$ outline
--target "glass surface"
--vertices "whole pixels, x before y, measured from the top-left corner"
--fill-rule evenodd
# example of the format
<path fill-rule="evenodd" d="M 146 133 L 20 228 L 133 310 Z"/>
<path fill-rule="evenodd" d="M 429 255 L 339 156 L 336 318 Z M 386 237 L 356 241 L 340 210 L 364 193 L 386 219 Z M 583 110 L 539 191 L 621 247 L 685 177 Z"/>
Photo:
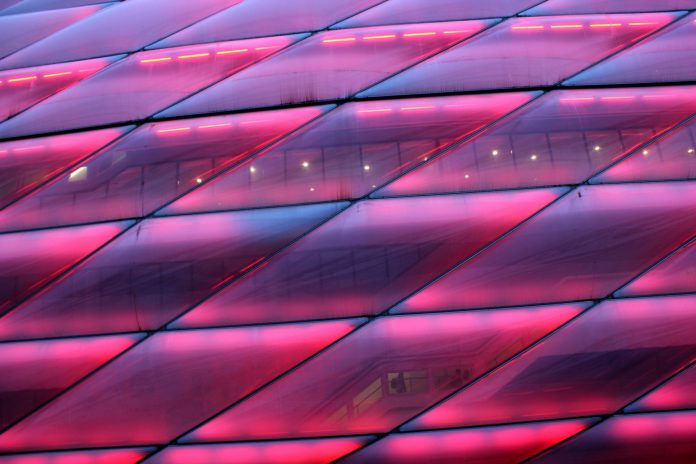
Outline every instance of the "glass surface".
<path fill-rule="evenodd" d="M 358 96 L 371 96 L 421 94 L 554 85 L 607 56 L 620 50 L 677 18 L 677 13 L 651 13 L 632 15 L 568 16 L 510 19 L 467 41 L 363 92 Z"/>
<path fill-rule="evenodd" d="M 137 464 L 153 450 L 150 448 L 126 448 L 122 449 L 72 451 L 19 454 L 2 456 L 3 464 Z"/>
<path fill-rule="evenodd" d="M 446 147 L 482 128 L 528 101 L 534 93 L 507 93 L 482 96 L 463 96 L 348 103 L 268 150 L 256 156 L 197 191 L 180 199 L 166 208 L 166 212 L 176 213 L 359 198 L 404 172 Z"/>
<path fill-rule="evenodd" d="M 480 135 L 421 166 L 378 191 L 374 196 L 391 196 L 430 193 L 437 193 L 580 183 L 595 173 L 696 112 L 696 87 L 674 87 L 556 91 L 548 93 L 521 110 L 512 114 Z"/>
<path fill-rule="evenodd" d="M 344 204 L 323 204 L 312 206 L 268 209 L 253 211 L 150 219 L 140 223 L 46 290 L 24 303 L 0 320 L 0 339 L 11 339 L 156 329 L 177 315 L 284 246 L 317 224 L 337 213 Z"/>
<path fill-rule="evenodd" d="M 144 125 L 108 148 L 86 160 L 47 185 L 0 213 L 0 229 L 11 230 L 123 218 L 141 217 L 148 214 L 180 195 L 190 191 L 219 172 L 320 114 L 329 107 L 309 107 L 293 109 L 181 120 Z"/>
<path fill-rule="evenodd" d="M 238 400 L 352 330 L 357 321 L 332 321 L 328 322 L 230 329 L 183 331 L 158 333 L 123 355 L 0 436 L 0 452 L 128 445 L 164 444 Z"/>
<path fill-rule="evenodd" d="M 690 238 L 696 229 L 696 184 L 695 183 L 633 184 L 580 187 L 538 215 L 511 234 L 398 306 L 399 311 L 428 311 L 488 307 L 601 298 L 606 297 Z"/>
<path fill-rule="evenodd" d="M 383 311 L 444 272 L 558 197 L 562 192 L 558 190 L 529 190 L 465 196 L 448 196 L 379 200 L 358 203 L 285 250 L 262 267 L 234 283 L 173 324 L 178 327 L 280 321 L 376 314 Z"/>
<path fill-rule="evenodd" d="M 615 412 L 653 388 L 692 362 L 696 343 L 696 297 L 669 297 L 604 301 L 515 359 L 408 424 L 405 428 L 409 430 L 451 427 L 606 414 Z"/>
<path fill-rule="evenodd" d="M 375 320 L 292 372 L 213 419 L 183 438 L 185 442 L 256 439 L 387 432 L 520 351 L 583 310 L 583 304 L 475 312 L 385 317 Z"/>
<path fill-rule="evenodd" d="M 660 0 L 658 3 L 652 0 L 548 0 L 541 3 L 537 6 L 524 12 L 525 15 L 581 14 L 592 13 L 623 13 L 668 10 L 696 9 L 696 0 Z"/>
<path fill-rule="evenodd" d="M 659 411 L 685 409 L 696 409 L 696 395 L 693 394 L 696 390 L 696 365 L 692 365 L 656 389 L 626 408 L 626 411 L 632 412 L 643 411 Z"/>
<path fill-rule="evenodd" d="M 107 3 L 109 3 L 113 0 L 9 0 L 14 5 L 3 8 L 5 4 L 0 1 L 0 15 L 16 14 L 21 13 L 27 13 L 41 11 L 46 11 L 74 7 Z"/>
<path fill-rule="evenodd" d="M 161 113 L 160 116 L 171 116 L 293 104 L 316 101 L 323 101 L 345 98 L 473 34 L 490 25 L 494 21 L 462 21 L 458 22 L 426 23 L 410 25 L 388 26 L 319 32 L 294 47 L 221 82 Z"/>
<path fill-rule="evenodd" d="M 292 43 L 299 37 L 280 36 L 242 41 L 227 42 L 136 53 L 110 67 L 92 78 L 79 83 L 0 125 L 0 137 L 7 137 L 95 126 L 135 120 L 147 117 L 173 104 L 194 92 L 223 78 Z"/>

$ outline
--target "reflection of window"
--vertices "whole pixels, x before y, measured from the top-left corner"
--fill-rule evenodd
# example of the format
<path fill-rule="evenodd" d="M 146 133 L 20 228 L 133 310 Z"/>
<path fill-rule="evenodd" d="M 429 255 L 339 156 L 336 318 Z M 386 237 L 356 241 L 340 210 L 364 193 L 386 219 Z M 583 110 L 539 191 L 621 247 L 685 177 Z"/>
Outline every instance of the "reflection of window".
<path fill-rule="evenodd" d="M 435 369 L 433 373 L 435 389 L 439 390 L 445 388 L 458 387 L 471 377 L 469 371 L 459 368 L 438 368 L 440 369 Z"/>
<path fill-rule="evenodd" d="M 387 376 L 389 388 L 388 393 L 391 394 L 416 393 L 428 392 L 428 372 L 424 369 L 419 371 L 409 371 L 394 373 L 388 373 Z"/>
<path fill-rule="evenodd" d="M 355 415 L 359 415 L 363 413 L 368 409 L 382 397 L 382 382 L 381 378 L 379 378 L 373 382 L 361 392 L 353 398 L 354 412 Z"/>

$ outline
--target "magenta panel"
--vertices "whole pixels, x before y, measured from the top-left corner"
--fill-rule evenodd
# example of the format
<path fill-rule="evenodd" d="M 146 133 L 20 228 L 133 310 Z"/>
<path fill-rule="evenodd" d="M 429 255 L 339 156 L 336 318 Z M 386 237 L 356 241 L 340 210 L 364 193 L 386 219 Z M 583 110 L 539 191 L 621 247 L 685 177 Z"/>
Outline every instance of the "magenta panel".
<path fill-rule="evenodd" d="M 692 200 L 696 194 L 696 183 L 665 183 L 661 184 L 636 184 L 581 187 L 535 217 L 514 232 L 398 306 L 400 312 L 489 307 L 600 298 L 607 296 L 691 237 L 696 229 L 696 203 Z"/>
<path fill-rule="evenodd" d="M 670 297 L 605 301 L 505 365 L 408 424 L 405 429 L 426 429 L 608 414 L 618 411 L 692 362 L 696 351 L 696 297 Z"/>
<path fill-rule="evenodd" d="M 123 218 L 139 217 L 149 214 L 166 203 L 187 192 L 234 163 L 322 113 L 327 107 L 308 107 L 274 111 L 192 119 L 146 124 L 105 150 L 86 160 L 41 189 L 0 213 L 0 229 L 11 230 Z"/>
<path fill-rule="evenodd" d="M 375 196 L 388 196 L 430 193 L 438 193 L 579 183 L 696 112 L 696 87 L 665 87 L 653 88 L 642 87 L 626 89 L 595 89 L 551 92 L 511 115 L 481 135 L 455 148 L 381 189 Z"/>
<path fill-rule="evenodd" d="M 357 321 L 334 321 L 329 322 L 231 329 L 165 332 L 154 335 L 46 406 L 0 436 L 0 451 L 56 449 L 166 443 L 259 387 L 352 330 Z"/>
<path fill-rule="evenodd" d="M 348 103 L 274 147 L 258 155 L 206 186 L 184 197 L 165 209 L 167 213 L 177 213 L 359 198 L 416 165 L 451 144 L 469 135 L 528 101 L 534 93 L 507 93 L 482 96 L 460 96 Z"/>
<path fill-rule="evenodd" d="M 247 270 L 315 225 L 338 212 L 343 204 L 324 204 L 312 206 L 269 209 L 243 212 L 150 219 L 139 224 L 48 289 L 28 301 L 0 320 L 0 339 L 11 339 L 156 329 L 229 281 Z"/>
<path fill-rule="evenodd" d="M 696 409 L 696 380 L 696 364 L 688 368 L 630 406 L 626 410 L 630 412 L 651 411 L 659 411 L 685 409 Z"/>
<path fill-rule="evenodd" d="M 294 320 L 376 314 L 383 311 L 444 272 L 558 197 L 563 192 L 549 189 L 462 196 L 377 200 L 358 203 L 308 235 L 261 267 L 208 300 L 174 324 L 179 327 Z"/>
<path fill-rule="evenodd" d="M 594 13 L 620 13 L 679 10 L 686 9 L 696 9 L 696 0 L 661 0 L 658 2 L 651 0 L 622 0 L 618 1 L 612 0 L 547 0 L 539 4 L 539 5 L 524 12 L 525 15 L 581 14 Z"/>
<path fill-rule="evenodd" d="M 161 113 L 161 117 L 292 104 L 345 98 L 473 34 L 490 25 L 493 21 L 464 21 L 377 27 L 320 32 L 280 54 L 230 78 L 208 89 Z"/>
<path fill-rule="evenodd" d="M 112 0 L 10 0 L 8 1 L 14 5 L 4 8 L 5 2 L 0 2 L 0 15 L 16 14 L 21 13 L 29 13 L 33 12 L 54 10 L 82 6 L 108 3 Z"/>
<path fill-rule="evenodd" d="M 385 317 L 375 320 L 293 372 L 223 413 L 185 437 L 183 441 L 211 441 L 387 432 L 524 348 L 580 312 L 584 305 L 571 305 L 512 309 L 493 311 Z"/>
<path fill-rule="evenodd" d="M 51 452 L 8 455 L 1 456 L 4 464 L 135 464 L 139 462 L 151 452 L 153 448 L 125 448 L 123 449 L 89 450 L 79 451 Z"/>

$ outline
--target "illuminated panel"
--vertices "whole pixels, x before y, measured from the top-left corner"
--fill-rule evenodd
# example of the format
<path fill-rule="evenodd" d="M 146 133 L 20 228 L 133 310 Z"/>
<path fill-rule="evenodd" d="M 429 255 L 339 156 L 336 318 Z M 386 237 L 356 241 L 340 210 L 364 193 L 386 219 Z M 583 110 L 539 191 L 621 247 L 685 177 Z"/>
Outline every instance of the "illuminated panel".
<path fill-rule="evenodd" d="M 406 430 L 489 424 L 614 413 L 692 362 L 696 343 L 696 298 L 691 297 L 658 298 L 605 301 L 505 365 L 409 423 Z"/>
<path fill-rule="evenodd" d="M 592 13 L 623 13 L 667 10 L 693 9 L 696 8 L 696 0 L 661 0 L 658 2 L 651 0 L 622 0 L 618 1 L 596 0 L 548 0 L 523 13 L 527 15 L 581 14 Z"/>
<path fill-rule="evenodd" d="M 691 14 L 682 20 L 640 43 L 593 67 L 568 81 L 568 85 L 618 84 L 632 83 L 696 81 L 696 14 Z"/>
<path fill-rule="evenodd" d="M 156 48 L 216 41 L 313 31 L 320 30 L 383 0 L 295 0 L 245 0 L 215 15 L 205 19 L 179 32 L 156 43 L 151 47 Z"/>
<path fill-rule="evenodd" d="M 163 112 L 160 116 L 169 116 L 291 104 L 345 98 L 366 87 L 473 34 L 490 25 L 493 21 L 463 21 L 365 28 L 348 30 L 327 31 L 316 34 L 288 50 L 245 71 L 241 72 Z"/>
<path fill-rule="evenodd" d="M 13 5 L 3 9 L 0 4 L 0 15 L 16 14 L 21 13 L 26 13 L 61 9 L 65 8 L 108 3 L 112 0 L 10 0 Z"/>
<path fill-rule="evenodd" d="M 533 461 L 536 464 L 553 464 L 561 462 L 565 464 L 585 464 L 591 462 L 603 462 L 641 464 L 651 464 L 661 462 L 673 464 L 690 464 L 696 461 L 696 449 L 694 445 L 696 425 L 696 412 L 679 412 L 664 414 L 644 414 L 613 417 Z"/>
<path fill-rule="evenodd" d="M 6 137 L 87 127 L 135 120 L 147 117 L 200 89 L 219 80 L 292 43 L 298 36 L 290 37 L 280 36 L 276 37 L 210 44 L 136 53 L 108 68 L 92 78 L 79 83 L 0 125 L 0 137 Z"/>
<path fill-rule="evenodd" d="M 165 332 L 157 334 L 126 353 L 0 436 L 0 452 L 128 445 L 134 446 L 166 443 L 248 394 L 352 330 L 357 321 L 333 321 L 329 322 L 229 329 Z"/>
<path fill-rule="evenodd" d="M 550 307 L 509 309 L 494 311 L 387 317 L 377 319 L 294 371 L 233 407 L 183 438 L 184 442 L 257 439 L 386 432 L 459 388 L 521 350 L 581 311 L 582 304 Z"/>
<path fill-rule="evenodd" d="M 673 250 L 692 236 L 696 227 L 696 184 L 695 183 L 633 184 L 580 187 L 505 238 L 398 306 L 401 311 L 443 310 L 563 301 L 606 297 L 619 287 Z"/>
<path fill-rule="evenodd" d="M 129 222 L 116 223 L 8 234 L 0 234 L 0 305 L 0 314 L 13 306 L 33 292 L 38 290 L 78 261 L 98 248 L 123 230 Z"/>
<path fill-rule="evenodd" d="M 235 0 L 129 0 L 114 4 L 103 12 L 27 47 L 1 62 L 0 67 L 7 68 L 31 66 L 55 62 L 75 60 L 135 51 L 239 1 Z M 99 7 L 83 7 L 94 9 Z M 46 14 L 55 14 L 50 11 Z"/>
<path fill-rule="evenodd" d="M 189 191 L 220 171 L 314 117 L 319 116 L 325 108 L 310 107 L 274 111 L 182 120 L 144 125 L 107 149 L 74 167 L 50 184 L 38 190 L 0 213 L 0 229 L 19 229 L 144 216 L 176 197 Z"/>
<path fill-rule="evenodd" d="M 0 344 L 0 371 L 4 372 L 0 379 L 0 431 L 31 412 L 110 359 L 135 343 L 141 337 L 134 335 L 123 336 L 84 338 L 30 342 L 6 343 Z M 2 463 L 6 462 L 3 456 Z"/>
<path fill-rule="evenodd" d="M 630 406 L 626 410 L 630 412 L 687 409 L 692 409 L 696 408 L 696 397 L 694 393 L 696 390 L 696 365 L 693 365 Z"/>
<path fill-rule="evenodd" d="M 363 92 L 358 96 L 376 96 L 433 93 L 553 85 L 592 64 L 634 42 L 677 18 L 677 13 L 653 13 L 630 15 L 573 16 L 533 18 L 513 18 L 498 25 L 472 39 L 430 59 Z"/>
<path fill-rule="evenodd" d="M 352 103 L 347 104 L 278 145 L 252 158 L 242 165 L 206 186 L 180 199 L 164 211 L 175 213 L 359 198 L 431 156 L 447 146 L 481 128 L 527 102 L 535 94 L 529 93 L 509 93 L 497 95 L 448 97 Z"/>
<path fill-rule="evenodd" d="M 92 450 L 57 452 L 34 453 L 11 455 L 6 455 L 2 456 L 3 464 L 134 464 L 138 463 L 152 451 L 152 448 L 127 448 L 123 449 Z"/>
<path fill-rule="evenodd" d="M 445 431 L 398 434 L 392 434 L 346 459 L 345 464 L 358 464 L 370 462 L 386 464 L 419 464 L 427 462 L 442 464 L 459 464 L 463 462 L 485 464 L 503 464 L 518 463 L 586 429 L 592 422 L 584 420 L 551 422 Z"/>
<path fill-rule="evenodd" d="M 62 170 L 112 141 L 126 132 L 128 128 L 118 128 L 96 131 L 29 139 L 0 143 L 0 202 L 0 208 L 4 207 L 38 185 L 49 179 Z"/>
<path fill-rule="evenodd" d="M 696 87 L 660 87 L 656 88 L 602 89 L 551 92 L 518 112 L 514 113 L 480 136 L 455 148 L 390 184 L 378 192 L 376 196 L 389 196 L 428 193 L 438 193 L 579 183 L 696 112 Z"/>
<path fill-rule="evenodd" d="M 416 290 L 553 200 L 560 194 L 560 190 L 529 190 L 522 192 L 505 192 L 479 195 L 379 200 L 358 203 L 316 230 L 257 270 L 236 282 L 183 317 L 174 325 L 182 327 L 292 320 L 374 314 L 384 311 L 401 299 Z"/>
<path fill-rule="evenodd" d="M 157 328 L 318 223 L 336 213 L 342 205 L 325 204 L 313 206 L 257 210 L 246 212 L 151 219 L 139 224 L 59 281 L 20 306 L 0 320 L 0 338 L 8 339 L 116 332 Z"/>

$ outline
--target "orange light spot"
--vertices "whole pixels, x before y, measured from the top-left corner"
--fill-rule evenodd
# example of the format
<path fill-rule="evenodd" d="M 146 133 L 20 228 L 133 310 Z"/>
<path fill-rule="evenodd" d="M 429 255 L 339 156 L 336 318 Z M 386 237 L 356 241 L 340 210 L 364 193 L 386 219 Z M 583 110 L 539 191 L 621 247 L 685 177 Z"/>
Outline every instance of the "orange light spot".
<path fill-rule="evenodd" d="M 633 22 L 635 23 L 630 23 L 627 25 L 632 26 L 644 26 L 653 25 L 657 25 L 657 23 L 653 22 Z"/>
<path fill-rule="evenodd" d="M 419 33 L 409 33 L 403 34 L 403 37 L 411 37 L 428 36 L 432 36 L 436 35 L 436 32 L 421 32 Z"/>
<path fill-rule="evenodd" d="M 210 56 L 210 53 L 199 53 L 197 54 L 182 55 L 176 57 L 179 59 L 190 59 L 194 58 L 205 57 Z"/>
<path fill-rule="evenodd" d="M 270 49 L 276 49 L 280 47 L 276 46 L 266 46 L 264 47 L 257 47 L 254 49 L 258 51 Z"/>
<path fill-rule="evenodd" d="M 158 58 L 144 59 L 139 62 L 143 63 L 147 63 L 160 62 L 169 61 L 173 59 L 170 57 L 161 57 L 163 58 Z"/>
<path fill-rule="evenodd" d="M 246 49 L 242 49 L 226 50 L 216 52 L 217 55 L 222 55 L 240 53 L 247 52 L 250 50 L 245 48 Z"/>
<path fill-rule="evenodd" d="M 376 40 L 385 39 L 396 38 L 396 34 L 388 34 L 384 35 L 366 36 L 362 37 L 363 40 Z"/>
<path fill-rule="evenodd" d="M 180 127 L 178 128 L 166 129 L 158 130 L 158 133 L 169 133 L 176 132 L 189 131 L 192 129 L 189 127 Z"/>
<path fill-rule="evenodd" d="M 461 34 L 471 32 L 467 30 L 452 30 L 450 31 L 445 31 L 442 33 L 447 35 L 451 34 Z"/>
<path fill-rule="evenodd" d="M 390 108 L 378 108 L 380 109 L 375 109 L 359 110 L 358 113 L 375 113 L 390 112 L 394 110 Z"/>
<path fill-rule="evenodd" d="M 596 99 L 593 97 L 579 97 L 577 98 L 569 98 L 561 99 L 560 101 L 566 102 L 579 101 L 593 101 Z"/>
<path fill-rule="evenodd" d="M 423 106 L 403 107 L 399 108 L 404 111 L 420 110 L 429 109 L 433 109 L 436 107 L 432 105 L 430 106 Z"/>
<path fill-rule="evenodd" d="M 324 43 L 328 43 L 345 42 L 354 41 L 358 40 L 354 37 L 345 37 L 347 38 L 342 38 L 328 39 L 321 41 Z"/>
<path fill-rule="evenodd" d="M 546 27 L 542 25 L 532 25 L 530 26 L 512 26 L 512 29 L 515 30 L 536 30 L 543 29 Z"/>
<path fill-rule="evenodd" d="M 199 129 L 220 128 L 218 127 L 228 127 L 232 125 L 231 123 L 222 123 L 218 124 L 214 124 L 204 125 L 198 126 Z"/>
<path fill-rule="evenodd" d="M 596 28 L 605 27 L 620 27 L 624 24 L 620 23 L 598 23 L 594 24 L 590 24 L 590 27 Z"/>
<path fill-rule="evenodd" d="M 50 78 L 62 76 L 70 75 L 73 73 L 71 72 L 61 72 L 59 73 L 45 74 L 41 77 L 46 78 Z"/>
<path fill-rule="evenodd" d="M 27 76 L 25 77 L 9 79 L 7 82 L 9 83 L 25 81 L 33 80 L 37 79 L 37 76 Z"/>
<path fill-rule="evenodd" d="M 609 96 L 605 97 L 601 97 L 600 100 L 605 101 L 612 101 L 631 100 L 635 99 L 635 96 Z"/>
<path fill-rule="evenodd" d="M 581 24 L 560 24 L 558 25 L 553 25 L 552 24 L 551 29 L 581 29 L 585 26 Z"/>

